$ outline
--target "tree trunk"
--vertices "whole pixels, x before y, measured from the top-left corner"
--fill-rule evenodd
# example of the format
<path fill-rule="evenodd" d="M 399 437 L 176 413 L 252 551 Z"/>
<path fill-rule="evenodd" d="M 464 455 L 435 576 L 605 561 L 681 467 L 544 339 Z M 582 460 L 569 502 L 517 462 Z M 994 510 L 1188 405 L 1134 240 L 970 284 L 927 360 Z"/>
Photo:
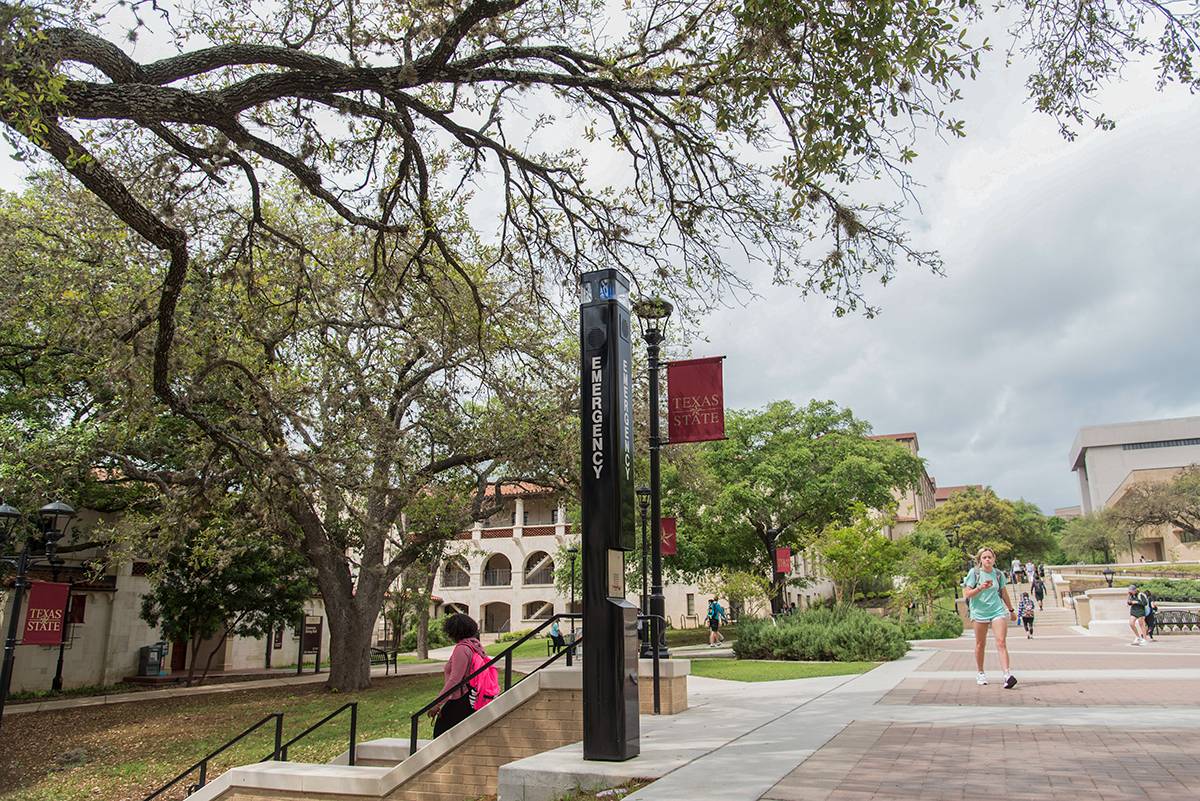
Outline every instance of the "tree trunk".
<path fill-rule="evenodd" d="M 438 566 L 436 561 L 430 564 L 425 580 L 424 592 L 422 596 L 423 601 L 417 612 L 417 625 L 416 648 L 418 658 L 423 659 L 428 658 L 428 635 L 430 619 L 430 607 L 433 587 Z"/>
<path fill-rule="evenodd" d="M 339 614 L 331 612 L 330 605 L 326 599 L 329 623 L 330 645 L 329 650 L 330 672 L 326 687 L 341 692 L 350 692 L 369 688 L 371 680 L 370 668 L 371 642 L 376 615 L 360 614 Z M 334 606 L 341 606 L 335 602 Z"/>
<path fill-rule="evenodd" d="M 195 661 L 197 656 L 199 644 L 201 640 L 198 636 L 194 635 L 191 638 L 191 654 L 188 660 L 188 668 L 187 677 L 185 681 L 185 686 L 190 687 L 193 683 L 195 668 Z"/>

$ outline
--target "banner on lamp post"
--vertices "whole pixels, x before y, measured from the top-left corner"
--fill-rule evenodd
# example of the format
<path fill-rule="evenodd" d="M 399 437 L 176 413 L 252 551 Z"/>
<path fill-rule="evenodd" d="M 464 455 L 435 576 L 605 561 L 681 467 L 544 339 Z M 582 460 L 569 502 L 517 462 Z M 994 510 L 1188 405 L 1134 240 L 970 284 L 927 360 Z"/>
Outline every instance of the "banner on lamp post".
<path fill-rule="evenodd" d="M 661 517 L 661 556 L 674 556 L 677 552 L 677 537 L 676 518 L 672 517 Z"/>
<path fill-rule="evenodd" d="M 21 644 L 28 645 L 59 645 L 62 641 L 65 628 L 66 607 L 71 585 L 67 583 L 31 582 L 30 591 Z"/>
<path fill-rule="evenodd" d="M 791 551 L 790 547 L 777 547 L 775 550 L 775 572 L 778 574 L 790 574 L 792 571 L 791 556 Z"/>
<path fill-rule="evenodd" d="M 723 356 L 669 362 L 667 366 L 668 374 L 668 439 L 671 444 L 725 439 L 723 393 Z"/>

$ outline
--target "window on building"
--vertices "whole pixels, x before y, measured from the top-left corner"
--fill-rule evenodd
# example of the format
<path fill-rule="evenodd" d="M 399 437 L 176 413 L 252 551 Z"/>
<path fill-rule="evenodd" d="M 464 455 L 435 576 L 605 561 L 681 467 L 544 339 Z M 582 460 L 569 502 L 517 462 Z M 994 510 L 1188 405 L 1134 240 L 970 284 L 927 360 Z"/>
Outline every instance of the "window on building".
<path fill-rule="evenodd" d="M 696 615 L 695 608 L 695 593 L 688 593 L 686 596 L 686 603 L 687 613 L 690 617 Z"/>
<path fill-rule="evenodd" d="M 1178 447 L 1200 445 L 1200 438 L 1188 438 L 1182 439 L 1133 443 L 1127 443 L 1122 445 L 1122 450 L 1134 450 L 1171 447 Z"/>
<path fill-rule="evenodd" d="M 72 624 L 81 624 L 85 623 L 86 611 L 86 596 L 82 595 L 73 595 L 71 599 L 68 622 Z"/>
<path fill-rule="evenodd" d="M 559 522 L 558 517 L 559 509 L 556 507 L 551 510 L 551 519 L 550 517 L 551 524 L 556 524 Z"/>

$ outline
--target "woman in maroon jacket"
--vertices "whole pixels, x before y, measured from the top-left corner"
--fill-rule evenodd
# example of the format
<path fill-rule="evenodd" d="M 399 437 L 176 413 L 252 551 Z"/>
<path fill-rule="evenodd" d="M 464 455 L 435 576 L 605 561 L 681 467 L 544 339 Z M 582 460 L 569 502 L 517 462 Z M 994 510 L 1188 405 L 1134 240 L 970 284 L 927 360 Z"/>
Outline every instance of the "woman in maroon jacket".
<path fill-rule="evenodd" d="M 456 644 L 451 656 L 444 668 L 445 681 L 439 696 L 461 682 L 470 674 L 474 654 L 486 655 L 480 642 L 478 624 L 468 615 L 459 613 L 447 617 L 443 623 L 443 629 Z M 439 705 L 429 710 L 430 717 L 436 717 L 433 737 L 437 737 L 470 715 L 473 711 L 469 695 L 470 686 L 464 683 L 459 689 L 452 693 Z"/>

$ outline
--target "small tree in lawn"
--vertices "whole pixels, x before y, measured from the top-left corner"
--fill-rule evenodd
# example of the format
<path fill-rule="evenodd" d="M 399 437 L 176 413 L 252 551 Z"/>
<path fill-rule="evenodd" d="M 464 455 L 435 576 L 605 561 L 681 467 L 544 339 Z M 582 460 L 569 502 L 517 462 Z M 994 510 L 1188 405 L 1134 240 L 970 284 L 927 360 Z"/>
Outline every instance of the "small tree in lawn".
<path fill-rule="evenodd" d="M 278 624 L 297 621 L 304 612 L 303 603 L 316 592 L 306 563 L 295 551 L 278 543 L 242 536 L 237 542 L 222 532 L 202 532 L 169 552 L 152 578 L 152 591 L 142 598 L 141 616 L 151 625 L 160 627 L 166 639 L 187 641 L 192 657 L 188 665 L 187 686 L 195 681 L 196 660 L 201 643 L 219 634 L 219 639 L 210 651 L 199 678 L 201 683 L 210 671 L 213 658 L 229 636 L 264 637 Z"/>
<path fill-rule="evenodd" d="M 1061 537 L 1061 545 L 1064 552 L 1071 561 L 1088 562 L 1099 559 L 1106 563 L 1114 561 L 1114 554 L 1123 537 L 1123 533 L 1108 513 L 1096 513 L 1075 518 L 1067 522 Z"/>
<path fill-rule="evenodd" d="M 760 617 L 769 610 L 772 591 L 772 585 L 764 576 L 746 571 L 723 570 L 709 575 L 699 581 L 698 585 L 700 589 L 711 597 L 727 599 L 731 607 L 741 610 L 739 617 Z"/>
<path fill-rule="evenodd" d="M 815 546 L 823 561 L 824 570 L 834 582 L 837 603 L 852 603 L 859 586 L 875 577 L 893 574 L 902 548 L 882 534 L 883 520 L 871 515 L 865 507 L 860 506 L 849 525 L 829 525 L 819 537 Z"/>

